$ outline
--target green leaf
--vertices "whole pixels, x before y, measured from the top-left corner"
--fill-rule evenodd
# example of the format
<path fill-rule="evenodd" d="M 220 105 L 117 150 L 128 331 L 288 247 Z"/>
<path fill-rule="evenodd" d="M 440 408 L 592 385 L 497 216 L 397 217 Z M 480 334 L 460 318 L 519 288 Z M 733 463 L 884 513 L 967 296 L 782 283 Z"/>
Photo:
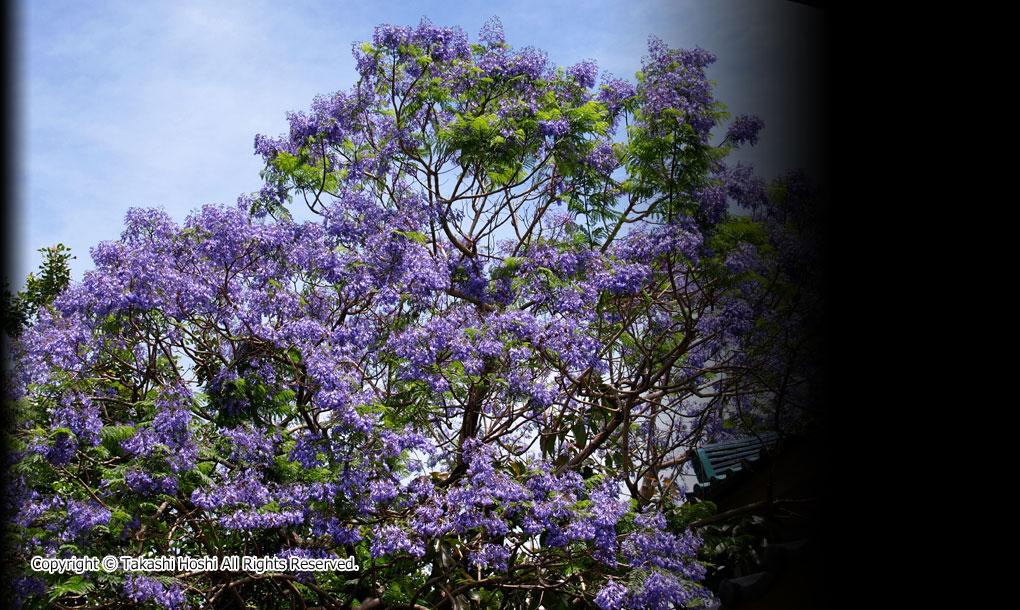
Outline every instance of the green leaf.
<path fill-rule="evenodd" d="M 105 426 L 100 429 L 100 434 L 102 445 L 112 453 L 116 454 L 121 451 L 121 447 L 120 443 L 132 437 L 136 432 L 136 427 L 127 425 L 115 425 L 111 426 Z"/>
<path fill-rule="evenodd" d="M 585 447 L 587 444 L 587 421 L 583 418 L 579 418 L 573 429 L 575 443 L 579 449 Z"/>
<path fill-rule="evenodd" d="M 425 245 L 428 243 L 428 238 L 423 234 L 419 232 L 413 231 L 409 231 L 393 230 L 393 233 L 403 236 L 410 240 L 420 244 Z"/>
<path fill-rule="evenodd" d="M 53 602 L 65 595 L 83 595 L 95 589 L 95 585 L 93 582 L 86 580 L 80 575 L 74 575 L 65 581 L 54 585 L 50 594 L 49 601 Z"/>

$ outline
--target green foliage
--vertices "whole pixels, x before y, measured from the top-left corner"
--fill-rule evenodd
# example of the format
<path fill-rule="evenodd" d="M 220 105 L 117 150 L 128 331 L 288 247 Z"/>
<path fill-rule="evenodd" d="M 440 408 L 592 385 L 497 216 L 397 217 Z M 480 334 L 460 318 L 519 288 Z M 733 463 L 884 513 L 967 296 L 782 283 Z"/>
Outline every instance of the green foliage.
<path fill-rule="evenodd" d="M 700 502 L 678 504 L 670 504 L 665 513 L 670 530 L 675 531 L 681 531 L 687 528 L 690 524 L 715 515 L 717 512 L 717 506 L 712 501 L 702 501 Z"/>
<path fill-rule="evenodd" d="M 731 519 L 725 522 L 706 526 L 700 529 L 704 541 L 698 553 L 698 558 L 712 565 L 718 570 L 725 569 L 728 574 L 739 576 L 756 571 L 764 559 L 764 553 L 770 528 L 764 516 L 752 514 Z"/>
<path fill-rule="evenodd" d="M 95 584 L 80 575 L 74 575 L 61 582 L 57 583 L 52 586 L 49 597 L 49 601 L 52 602 L 66 595 L 83 595 L 95 589 Z"/>
<path fill-rule="evenodd" d="M 136 430 L 135 426 L 119 425 L 109 425 L 99 429 L 103 447 L 107 449 L 111 454 L 118 455 L 123 455 L 123 451 L 121 448 L 121 442 L 127 440 L 135 434 Z"/>
<path fill-rule="evenodd" d="M 308 148 L 302 148 L 300 156 L 294 156 L 284 152 L 279 153 L 271 165 L 281 174 L 291 179 L 300 188 L 315 191 L 335 192 L 342 173 L 327 172 L 322 165 L 321 161 L 309 153 L 309 148 L 314 147 L 312 142 Z"/>
<path fill-rule="evenodd" d="M 5 283 L 1 306 L 2 308 L 2 329 L 10 337 L 17 337 L 25 326 L 34 320 L 40 309 L 52 303 L 55 297 L 69 285 L 71 275 L 69 261 L 77 257 L 70 255 L 70 250 L 61 243 L 51 247 L 38 249 L 45 257 L 37 273 L 31 273 L 27 276 L 24 289 L 15 295 L 9 290 L 9 284 Z"/>
<path fill-rule="evenodd" d="M 713 251 L 722 255 L 731 251 L 739 244 L 743 242 L 759 248 L 764 248 L 768 246 L 768 235 L 764 226 L 761 222 L 752 220 L 748 215 L 733 215 L 718 225 L 712 237 L 711 246 Z"/>

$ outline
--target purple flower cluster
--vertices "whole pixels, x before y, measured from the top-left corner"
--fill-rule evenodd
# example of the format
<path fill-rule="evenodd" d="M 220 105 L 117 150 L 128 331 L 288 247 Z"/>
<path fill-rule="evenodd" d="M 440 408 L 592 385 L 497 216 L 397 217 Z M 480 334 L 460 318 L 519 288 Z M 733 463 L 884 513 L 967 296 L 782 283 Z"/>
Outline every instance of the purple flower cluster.
<path fill-rule="evenodd" d="M 84 502 L 73 500 L 67 502 L 66 507 L 68 517 L 65 527 L 64 533 L 68 539 L 73 539 L 88 533 L 95 527 L 109 523 L 111 515 L 110 511 L 93 500 Z"/>
<path fill-rule="evenodd" d="M 713 185 L 699 188 L 693 193 L 693 198 L 709 223 L 719 222 L 725 219 L 728 213 L 726 188 L 721 185 Z"/>
<path fill-rule="evenodd" d="M 46 455 L 48 461 L 55 466 L 64 466 L 69 465 L 74 455 L 78 445 L 77 441 L 68 434 L 63 432 L 55 435 L 51 446 L 42 445 L 40 448 Z"/>
<path fill-rule="evenodd" d="M 738 163 L 737 165 L 725 169 L 720 175 L 729 197 L 742 207 L 754 210 L 762 208 L 768 204 L 769 199 L 767 195 L 764 180 L 755 175 L 752 167 Z"/>
<path fill-rule="evenodd" d="M 79 393 L 75 395 L 65 395 L 61 397 L 59 407 L 55 408 L 52 418 L 54 427 L 64 427 L 69 428 L 80 442 L 84 442 L 94 446 L 99 443 L 99 431 L 102 425 L 99 416 L 99 408 L 87 397 Z"/>
<path fill-rule="evenodd" d="M 586 163 L 596 172 L 601 175 L 607 176 L 611 175 L 620 164 L 611 142 L 605 141 L 595 146 L 586 159 Z"/>
<path fill-rule="evenodd" d="M 185 401 L 190 400 L 191 393 L 187 388 L 179 387 L 168 389 L 155 403 L 156 414 L 150 425 L 142 429 L 121 444 L 126 451 L 137 456 L 156 456 L 164 458 L 173 472 L 182 472 L 194 466 L 198 451 L 191 434 L 189 427 L 192 415 Z"/>
<path fill-rule="evenodd" d="M 46 591 L 45 583 L 38 578 L 33 576 L 19 576 L 14 579 L 13 584 L 14 602 L 12 607 L 18 610 L 24 607 L 24 602 L 31 597 L 44 595 Z"/>
<path fill-rule="evenodd" d="M 604 610 L 618 610 L 623 607 L 623 604 L 627 597 L 628 591 L 626 587 L 610 579 L 603 588 L 600 589 L 594 600 L 595 604 Z"/>
<path fill-rule="evenodd" d="M 313 433 L 306 433 L 297 438 L 289 454 L 289 459 L 300 464 L 305 468 L 315 468 L 325 464 L 324 460 L 318 456 L 324 449 L 328 449 L 328 444 L 321 435 Z"/>
<path fill-rule="evenodd" d="M 741 144 L 746 142 L 752 145 L 757 144 L 759 133 L 764 127 L 764 121 L 755 115 L 739 115 L 733 122 L 728 129 L 726 139 L 735 144 Z"/>
<path fill-rule="evenodd" d="M 567 76 L 573 80 L 581 87 L 585 89 L 589 89 L 595 85 L 598 75 L 597 63 L 593 60 L 589 59 L 581 62 L 576 65 L 571 67 L 566 70 Z"/>
<path fill-rule="evenodd" d="M 62 507 L 65 503 L 61 497 L 54 497 L 44 498 L 38 491 L 25 488 L 20 478 L 12 482 L 11 505 L 16 514 L 13 523 L 24 528 L 32 526 L 36 519 L 52 510 Z"/>
<path fill-rule="evenodd" d="M 665 519 L 658 513 L 647 513 L 636 516 L 635 523 L 640 529 L 630 535 L 624 543 L 624 554 L 633 570 L 637 570 L 642 577 L 631 580 L 631 588 L 610 578 L 595 596 L 594 603 L 604 610 L 618 610 L 624 608 L 660 609 L 664 610 L 675 607 L 702 607 L 711 596 L 698 582 L 704 577 L 705 567 L 693 560 L 694 552 L 701 541 L 688 532 L 678 535 L 665 530 Z"/>
<path fill-rule="evenodd" d="M 660 39 L 652 37 L 649 42 L 649 56 L 642 67 L 646 77 L 639 87 L 639 92 L 644 98 L 643 114 L 652 133 L 657 135 L 675 130 L 682 125 L 689 125 L 700 139 L 707 140 L 710 131 L 716 122 L 713 112 L 714 102 L 711 91 L 711 84 L 705 73 L 705 69 L 716 60 L 714 55 L 701 49 L 681 50 L 672 50 Z"/>
<path fill-rule="evenodd" d="M 234 459 L 256 466 L 271 466 L 274 461 L 276 444 L 282 439 L 279 434 L 268 435 L 266 430 L 238 426 L 233 429 L 225 429 L 221 432 L 225 438 L 229 439 Z"/>
<path fill-rule="evenodd" d="M 759 268 L 761 263 L 757 250 L 751 244 L 745 243 L 741 243 L 726 257 L 725 262 L 727 269 L 733 273 L 740 273 L 751 270 L 755 270 Z"/>
<path fill-rule="evenodd" d="M 498 17 L 494 17 L 485 22 L 479 32 L 478 39 L 490 46 L 497 46 L 506 44 L 506 41 L 501 21 Z"/>
<path fill-rule="evenodd" d="M 376 529 L 370 551 L 373 558 L 395 555 L 402 552 L 406 552 L 413 556 L 422 557 L 425 552 L 424 546 L 418 538 L 409 534 L 396 525 L 383 525 Z"/>
<path fill-rule="evenodd" d="M 481 569 L 492 569 L 498 571 L 505 571 L 507 567 L 507 561 L 510 557 L 510 551 L 502 545 L 498 545 L 486 543 L 479 551 L 472 551 L 468 560 L 471 565 Z"/>
<path fill-rule="evenodd" d="M 423 19 L 417 29 L 401 26 L 384 25 L 376 27 L 372 42 L 377 46 L 393 50 L 399 50 L 414 46 L 420 47 L 430 53 L 436 61 L 449 62 L 456 58 L 465 59 L 470 58 L 470 47 L 466 34 L 459 28 L 442 28 L 433 26 L 427 19 Z"/>
<path fill-rule="evenodd" d="M 620 112 L 625 104 L 631 100 L 636 96 L 637 92 L 636 88 L 630 83 L 624 80 L 618 78 L 608 73 L 604 73 L 597 97 L 598 100 L 606 106 L 609 113 L 613 118 L 613 128 L 615 129 Z"/>
<path fill-rule="evenodd" d="M 174 496 L 177 492 L 179 483 L 177 478 L 173 476 L 169 476 L 161 477 L 152 475 L 144 470 L 140 469 L 131 469 L 125 475 L 125 483 L 129 488 L 146 496 L 159 493 Z"/>
<path fill-rule="evenodd" d="M 538 122 L 542 135 L 557 138 L 567 133 L 570 129 L 570 123 L 568 119 L 555 119 L 553 120 L 543 120 Z"/>
<path fill-rule="evenodd" d="M 176 582 L 166 585 L 159 580 L 142 574 L 128 574 L 123 589 L 123 596 L 128 599 L 138 604 L 151 601 L 173 610 L 186 606 L 186 599 L 182 589 Z"/>
<path fill-rule="evenodd" d="M 271 489 L 263 482 L 257 472 L 252 470 L 245 471 L 235 470 L 224 481 L 224 485 L 218 489 L 208 490 L 197 488 L 191 493 L 191 501 L 197 506 L 207 511 L 211 511 L 221 507 L 234 505 L 261 506 L 268 504 L 274 499 Z"/>

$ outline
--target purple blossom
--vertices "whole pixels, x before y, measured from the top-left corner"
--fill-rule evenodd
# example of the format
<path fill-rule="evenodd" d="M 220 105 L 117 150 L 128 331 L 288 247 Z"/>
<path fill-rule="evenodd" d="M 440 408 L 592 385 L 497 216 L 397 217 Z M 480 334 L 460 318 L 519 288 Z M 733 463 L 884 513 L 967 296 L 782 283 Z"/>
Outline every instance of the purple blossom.
<path fill-rule="evenodd" d="M 284 509 L 277 511 L 263 511 L 242 509 L 224 515 L 218 520 L 219 524 L 227 530 L 249 531 L 259 529 L 276 529 L 288 526 L 299 526 L 305 521 L 305 516 L 302 510 L 292 509 Z"/>
<path fill-rule="evenodd" d="M 105 525 L 109 522 L 111 515 L 110 511 L 93 500 L 83 502 L 72 500 L 67 503 L 68 520 L 66 524 L 66 534 L 72 539 L 87 533 L 97 526 Z"/>
<path fill-rule="evenodd" d="M 406 552 L 417 557 L 423 557 L 425 550 L 421 541 L 411 536 L 397 526 L 391 525 L 384 525 L 375 529 L 375 537 L 370 548 L 371 556 L 375 558 L 395 555 L 400 552 Z"/>
<path fill-rule="evenodd" d="M 176 582 L 166 586 L 160 581 L 142 574 L 127 574 L 123 590 L 123 596 L 136 603 L 143 603 L 149 601 L 159 604 L 171 609 L 181 608 L 187 603 L 182 588 Z"/>
<path fill-rule="evenodd" d="M 557 138 L 567 133 L 570 128 L 570 123 L 568 119 L 556 119 L 552 120 L 544 120 L 538 121 L 539 128 L 542 135 Z"/>
<path fill-rule="evenodd" d="M 733 121 L 728 130 L 726 138 L 735 144 L 741 144 L 745 142 L 753 145 L 757 144 L 759 133 L 764 127 L 764 121 L 755 115 L 741 115 Z"/>
<path fill-rule="evenodd" d="M 268 435 L 265 430 L 239 426 L 235 428 L 223 430 L 223 436 L 230 440 L 232 452 L 235 459 L 254 465 L 269 466 L 273 464 L 274 460 L 276 443 L 280 440 L 279 434 Z"/>
<path fill-rule="evenodd" d="M 370 500 L 374 503 L 385 503 L 390 501 L 397 497 L 400 491 L 393 481 L 385 479 L 372 481 L 369 485 L 370 495 Z"/>
<path fill-rule="evenodd" d="M 677 607 L 703 607 L 706 600 L 710 598 L 708 591 L 699 585 L 678 578 L 672 574 L 660 571 L 651 571 L 642 583 L 640 590 L 632 593 L 627 604 L 635 608 L 647 608 L 653 610 L 666 610 Z"/>
<path fill-rule="evenodd" d="M 427 19 L 423 19 L 416 30 L 406 27 L 386 25 L 378 26 L 373 37 L 373 43 L 378 46 L 400 51 L 403 46 L 405 54 L 411 45 L 422 48 L 431 56 L 440 62 L 449 62 L 456 58 L 463 59 L 470 57 L 470 46 L 466 36 L 460 28 L 441 28 L 433 26 Z"/>
<path fill-rule="evenodd" d="M 66 433 L 58 433 L 54 438 L 52 446 L 45 448 L 45 453 L 49 462 L 55 466 L 65 466 L 70 464 L 77 448 L 77 444 L 73 438 Z"/>
<path fill-rule="evenodd" d="M 647 569 L 657 568 L 680 575 L 687 580 L 698 581 L 703 580 L 705 568 L 693 560 L 701 541 L 697 535 L 688 530 L 678 534 L 665 530 L 666 521 L 661 514 L 653 512 L 638 516 L 634 522 L 645 529 L 636 531 L 628 536 L 622 547 L 623 553 L 631 567 Z"/>
<path fill-rule="evenodd" d="M 700 188 L 694 192 L 693 197 L 704 214 L 707 221 L 713 223 L 718 222 L 726 218 L 727 212 L 727 192 L 725 187 L 721 185 L 713 185 Z"/>
<path fill-rule="evenodd" d="M 607 176 L 611 174 L 619 165 L 619 161 L 611 143 L 609 142 L 600 142 L 587 157 L 586 163 L 599 174 Z"/>
<path fill-rule="evenodd" d="M 326 463 L 319 456 L 323 451 L 326 445 L 322 436 L 311 432 L 307 432 L 298 438 L 295 443 L 289 454 L 289 459 L 300 464 L 305 468 L 316 468 Z"/>
<path fill-rule="evenodd" d="M 639 86 L 639 94 L 644 96 L 643 113 L 653 134 L 658 135 L 674 130 L 684 124 L 689 125 L 702 140 L 706 140 L 715 120 L 711 113 L 713 104 L 711 85 L 705 74 L 706 67 L 715 61 L 715 56 L 701 49 L 681 50 L 670 50 L 660 38 L 652 37 L 649 42 L 649 56 L 642 67 L 647 79 Z"/>
<path fill-rule="evenodd" d="M 737 165 L 727 169 L 720 174 L 729 197 L 736 201 L 738 205 L 753 210 L 760 209 L 767 205 L 769 200 L 766 194 L 764 180 L 754 175 L 752 167 L 737 163 Z"/>
<path fill-rule="evenodd" d="M 598 73 L 597 63 L 593 60 L 588 59 L 581 62 L 567 69 L 566 74 L 570 78 L 580 86 L 585 89 L 593 87 L 597 79 Z"/>
<path fill-rule="evenodd" d="M 501 21 L 498 17 L 493 17 L 484 23 L 478 35 L 479 40 L 490 46 L 496 46 L 505 44 L 506 42 Z"/>
<path fill-rule="evenodd" d="M 215 488 L 209 489 L 202 487 L 196 488 L 191 495 L 191 500 L 195 505 L 208 511 L 216 510 L 221 507 L 234 505 L 263 506 L 271 502 L 273 498 L 273 494 L 270 488 L 255 471 L 236 469 L 225 478 L 222 485 Z"/>
<path fill-rule="evenodd" d="M 15 578 L 13 582 L 13 590 L 15 595 L 13 608 L 18 609 L 23 607 L 25 601 L 32 596 L 43 596 L 47 590 L 44 582 L 38 578 L 33 576 L 21 576 Z"/>
<path fill-rule="evenodd" d="M 125 484 L 131 489 L 146 495 L 150 495 L 156 493 L 161 493 L 169 495 L 176 495 L 178 488 L 178 478 L 171 476 L 160 477 L 158 476 L 153 476 L 149 473 L 141 469 L 131 469 L 125 475 Z"/>
<path fill-rule="evenodd" d="M 757 268 L 760 263 L 757 250 L 751 244 L 745 243 L 740 243 L 733 252 L 726 256 L 725 264 L 728 270 L 734 273 L 739 273 Z"/>
<path fill-rule="evenodd" d="M 470 564 L 482 569 L 492 569 L 498 571 L 506 571 L 507 567 L 507 561 L 510 557 L 510 551 L 502 545 L 498 545 L 485 543 L 480 550 L 471 552 L 469 558 Z"/>
<path fill-rule="evenodd" d="M 610 579 L 602 589 L 600 589 L 594 600 L 595 604 L 604 610 L 618 610 L 622 608 L 628 592 L 626 587 Z"/>
<path fill-rule="evenodd" d="M 628 82 L 617 78 L 609 73 L 604 73 L 597 98 L 601 102 L 605 105 L 611 116 L 616 116 L 625 104 L 633 98 L 637 92 L 636 88 Z M 614 121 L 614 128 L 616 124 Z"/>

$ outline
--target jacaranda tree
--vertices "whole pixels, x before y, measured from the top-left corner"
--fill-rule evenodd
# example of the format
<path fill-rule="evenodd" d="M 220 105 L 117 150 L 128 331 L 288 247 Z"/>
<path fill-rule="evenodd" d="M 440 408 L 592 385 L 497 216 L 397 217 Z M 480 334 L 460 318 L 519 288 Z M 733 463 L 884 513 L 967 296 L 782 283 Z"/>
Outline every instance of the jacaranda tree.
<path fill-rule="evenodd" d="M 811 266 L 797 249 L 810 198 L 795 174 L 767 187 L 747 167 L 725 163 L 732 147 L 756 141 L 763 124 L 755 117 L 729 117 L 704 73 L 714 56 L 702 50 L 672 50 L 654 37 L 635 85 L 598 72 L 594 61 L 558 69 L 539 50 L 511 48 L 493 19 L 473 45 L 458 28 L 382 26 L 354 51 L 360 79 L 348 92 L 316 98 L 310 112 L 289 115 L 290 134 L 278 139 L 256 136 L 255 151 L 265 159 L 264 188 L 233 206 L 205 206 L 180 225 L 159 210 L 131 210 L 121 239 L 92 249 L 95 268 L 34 314 L 13 348 L 14 427 L 9 487 L 14 590 L 25 607 L 398 608 L 683 608 L 707 602 L 697 533 L 673 526 L 683 497 L 681 470 L 697 443 L 790 421 L 809 398 L 810 284 L 796 273 Z M 33 572 L 30 557 L 132 556 L 353 558 L 358 570 L 90 570 L 83 574 Z M 294 205 L 308 208 L 315 221 L 294 221 Z"/>

